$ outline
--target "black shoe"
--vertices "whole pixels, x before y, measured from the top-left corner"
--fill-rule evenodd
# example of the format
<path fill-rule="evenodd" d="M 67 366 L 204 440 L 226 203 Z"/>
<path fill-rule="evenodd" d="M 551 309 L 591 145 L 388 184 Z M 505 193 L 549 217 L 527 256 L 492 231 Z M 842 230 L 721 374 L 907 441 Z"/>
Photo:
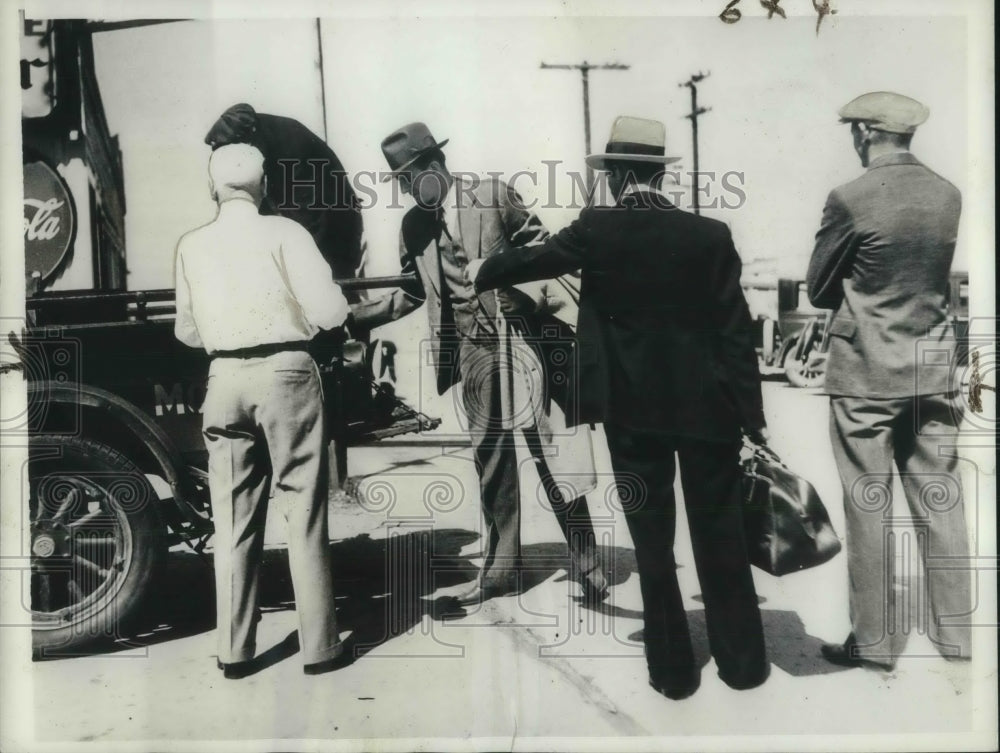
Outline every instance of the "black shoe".
<path fill-rule="evenodd" d="M 832 663 L 847 667 L 864 667 L 878 669 L 884 671 L 890 671 L 894 669 L 894 662 L 885 662 L 859 656 L 855 652 L 856 644 L 852 633 L 843 644 L 823 644 L 821 650 L 822 656 Z"/>
<path fill-rule="evenodd" d="M 676 681 L 654 680 L 651 676 L 649 679 L 649 685 L 658 693 L 673 700 L 681 700 L 690 696 L 696 692 L 700 685 L 700 674 L 696 672 L 694 675 L 685 682 L 677 683 Z"/>
<path fill-rule="evenodd" d="M 303 671 L 305 675 L 318 675 L 323 674 L 341 669 L 353 663 L 353 652 L 345 649 L 340 654 L 330 659 L 319 662 L 303 665 Z"/>
<path fill-rule="evenodd" d="M 230 663 L 223 663 L 217 659 L 217 665 L 218 669 L 222 670 L 226 679 L 242 679 L 251 675 L 258 671 L 258 666 L 256 661 L 252 660 Z"/>
<path fill-rule="evenodd" d="M 728 678 L 720 672 L 719 677 L 731 688 L 737 690 L 749 690 L 760 686 L 767 680 L 770 674 L 770 664 L 766 664 L 762 673 L 750 678 Z"/>

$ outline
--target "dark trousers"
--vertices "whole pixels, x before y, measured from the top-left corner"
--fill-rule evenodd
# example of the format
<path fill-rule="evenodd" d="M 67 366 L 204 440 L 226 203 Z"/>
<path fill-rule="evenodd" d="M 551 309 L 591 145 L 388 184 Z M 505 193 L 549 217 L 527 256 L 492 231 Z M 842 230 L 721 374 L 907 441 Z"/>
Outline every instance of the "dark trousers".
<path fill-rule="evenodd" d="M 954 448 L 961 412 L 956 398 L 941 394 L 891 399 L 834 396 L 831 400 L 831 435 L 833 448 L 844 491 L 851 622 L 858 654 L 878 661 L 894 661 L 906 642 L 895 598 L 895 564 L 898 534 L 893 534 L 893 465 L 898 473 L 915 526 L 917 545 L 925 567 L 925 581 L 916 586 L 909 598 L 926 607 L 927 634 L 944 656 L 969 657 L 971 652 L 969 547 L 957 453 Z"/>
<path fill-rule="evenodd" d="M 767 667 L 762 625 L 743 533 L 739 443 L 698 441 L 607 424 L 605 428 L 620 497 L 635 550 L 643 602 L 645 652 L 651 679 L 668 684 L 685 683 L 695 672 L 692 644 L 677 577 L 673 548 L 676 525 L 676 504 L 673 489 L 676 453 L 678 458 L 695 563 L 703 598 L 709 642 L 721 678 L 733 687 L 752 687 L 767 678 Z"/>

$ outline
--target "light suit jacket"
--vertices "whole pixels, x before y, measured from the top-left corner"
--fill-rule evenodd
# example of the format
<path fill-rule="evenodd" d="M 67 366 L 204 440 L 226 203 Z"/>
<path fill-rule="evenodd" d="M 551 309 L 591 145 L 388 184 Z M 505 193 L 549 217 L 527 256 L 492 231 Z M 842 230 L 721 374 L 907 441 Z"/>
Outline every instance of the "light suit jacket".
<path fill-rule="evenodd" d="M 923 165 L 909 152 L 886 155 L 873 161 L 863 176 L 830 192 L 807 274 L 809 297 L 815 306 L 837 310 L 831 325 L 826 390 L 831 395 L 888 398 L 949 392 L 955 338 L 947 319 L 946 297 L 961 211 L 961 197 L 958 189 Z"/>
<path fill-rule="evenodd" d="M 433 212 L 414 207 L 404 215 L 400 235 L 401 274 L 416 274 L 416 281 L 378 299 L 357 304 L 353 308 L 354 322 L 364 328 L 372 328 L 400 318 L 420 306 L 426 304 L 431 334 L 436 342 L 432 355 L 436 372 L 438 393 L 442 394 L 460 379 L 458 355 L 459 333 L 469 334 L 470 323 L 459 317 L 457 322 L 441 279 L 437 241 L 441 229 Z M 457 218 L 464 253 L 468 259 L 487 258 L 512 248 L 536 245 L 549 236 L 536 215 L 528 210 L 518 194 L 508 185 L 497 179 L 471 180 L 456 178 L 458 182 L 456 193 L 458 199 Z M 497 307 L 495 294 L 490 290 L 479 295 L 479 301 L 488 316 L 495 317 Z"/>

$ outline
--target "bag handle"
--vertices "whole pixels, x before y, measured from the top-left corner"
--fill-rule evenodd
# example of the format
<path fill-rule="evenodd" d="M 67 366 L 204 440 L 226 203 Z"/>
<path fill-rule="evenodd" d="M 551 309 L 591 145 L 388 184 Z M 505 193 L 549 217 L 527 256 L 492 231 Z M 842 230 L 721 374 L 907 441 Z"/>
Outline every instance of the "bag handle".
<path fill-rule="evenodd" d="M 753 453 L 754 457 L 771 461 L 783 467 L 788 468 L 785 464 L 774 450 L 766 444 L 758 444 L 752 441 L 744 435 L 743 440 L 743 445 Z"/>

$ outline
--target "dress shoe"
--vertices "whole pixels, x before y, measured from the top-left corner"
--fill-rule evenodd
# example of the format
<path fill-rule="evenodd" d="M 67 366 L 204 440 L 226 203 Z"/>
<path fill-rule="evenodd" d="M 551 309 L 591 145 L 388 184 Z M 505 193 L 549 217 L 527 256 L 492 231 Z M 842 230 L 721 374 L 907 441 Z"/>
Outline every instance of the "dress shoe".
<path fill-rule="evenodd" d="M 583 590 L 583 599 L 585 603 L 592 604 L 596 604 L 605 600 L 609 594 L 609 588 L 603 572 L 599 567 L 595 567 L 594 569 L 580 576 L 578 580 Z"/>
<path fill-rule="evenodd" d="M 658 693 L 673 700 L 681 700 L 690 696 L 700 687 L 700 674 L 696 672 L 685 682 L 670 681 L 649 679 L 649 685 Z"/>
<path fill-rule="evenodd" d="M 821 650 L 822 656 L 832 663 L 847 667 L 865 667 L 877 669 L 884 671 L 891 671 L 895 666 L 894 662 L 887 661 L 885 662 L 856 655 L 855 651 L 856 645 L 853 634 L 842 644 L 823 644 Z"/>
<path fill-rule="evenodd" d="M 457 598 L 458 605 L 463 607 L 476 605 L 493 598 L 511 595 L 516 593 L 516 588 L 513 584 L 493 583 L 481 584 L 477 583 L 474 587 Z"/>
<path fill-rule="evenodd" d="M 353 663 L 355 655 L 353 636 L 343 642 L 341 652 L 337 655 L 329 659 L 318 662 L 303 665 L 303 672 L 307 675 L 317 675 L 339 670 Z"/>
<path fill-rule="evenodd" d="M 217 659 L 217 665 L 218 669 L 222 670 L 226 679 L 242 679 L 255 673 L 258 669 L 256 660 L 249 660 L 240 662 L 224 663 Z"/>
<path fill-rule="evenodd" d="M 319 662 L 303 665 L 303 671 L 305 675 L 318 675 L 338 670 L 343 668 L 351 664 L 353 660 L 346 651 L 333 658 Z"/>
<path fill-rule="evenodd" d="M 770 665 L 768 662 L 762 672 L 748 678 L 728 678 L 720 672 L 719 677 L 731 688 L 737 690 L 749 690 L 760 686 L 770 677 Z"/>

